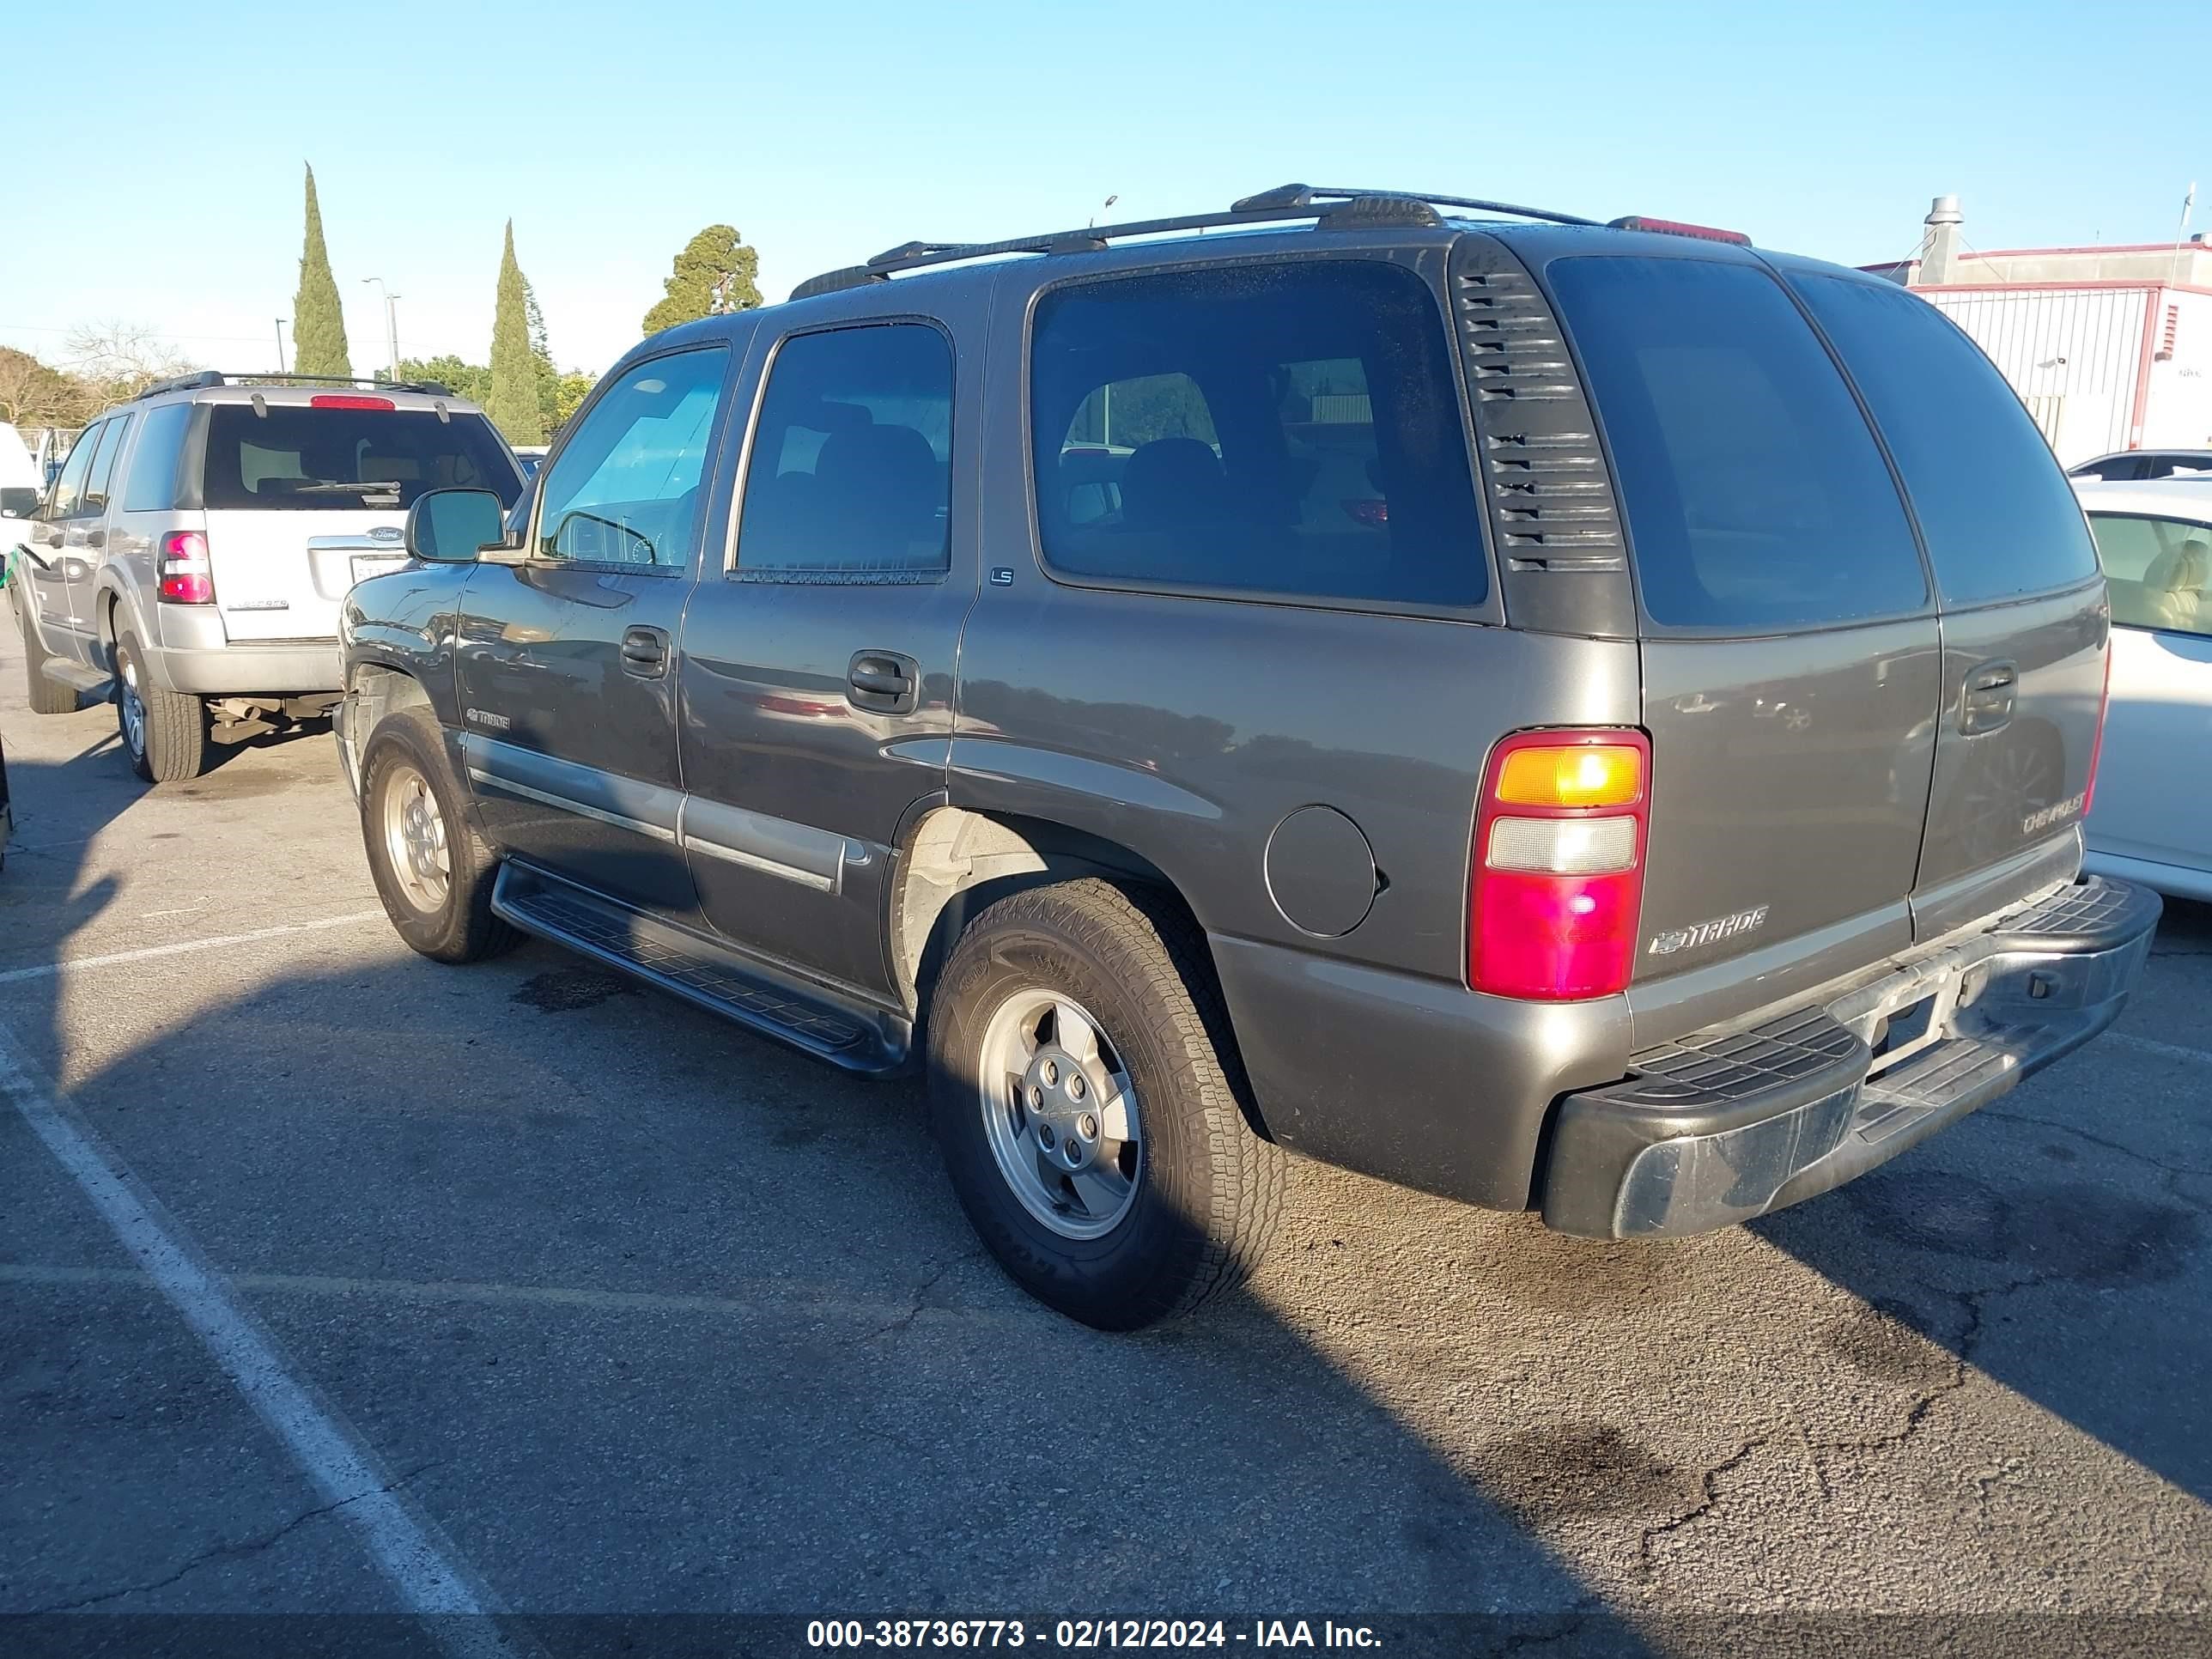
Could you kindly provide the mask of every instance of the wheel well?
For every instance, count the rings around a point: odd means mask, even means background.
[[[1202,934],[1202,927],[1173,881],[1156,866],[1131,849],[1100,836],[1054,823],[1010,814],[986,814],[943,805],[930,811],[912,830],[899,861],[897,884],[890,908],[893,966],[909,1005],[922,1013],[937,968],[971,916],[999,899],[1024,888],[1101,875],[1135,883],[1154,890]]]
[[[364,665],[355,669],[349,679],[349,694],[356,700],[357,717],[348,726],[355,775],[358,777],[362,751],[378,723],[392,713],[417,707],[431,708],[431,696],[416,678],[402,672],[374,665]]]

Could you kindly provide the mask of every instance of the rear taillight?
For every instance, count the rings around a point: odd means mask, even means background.
[[[1468,983],[1478,992],[1524,1000],[1573,1000],[1617,994],[1629,984],[1638,932],[1650,795],[1650,743],[1640,731],[1607,730],[1527,732],[1505,739],[1493,751],[1486,771],[1473,846],[1468,943]]]
[[[2096,729],[2090,754],[2087,781],[2082,799],[2082,816],[2086,818],[2093,807],[2106,721],[2108,714],[2111,672],[2115,641],[2108,627],[2105,654],[2103,678]]]
[[[210,605],[215,597],[206,538],[198,532],[172,532],[161,536],[158,551],[159,597],[161,602],[185,605]]]

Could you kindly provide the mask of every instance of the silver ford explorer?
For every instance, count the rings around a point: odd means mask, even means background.
[[[157,384],[88,426],[27,524],[8,526],[22,547],[15,587],[34,711],[70,713],[87,696],[113,698],[125,756],[142,780],[167,783],[198,775],[213,742],[234,741],[329,712],[341,687],[336,634],[341,598],[359,576],[402,562],[404,512],[422,493],[442,487],[482,487],[511,503],[521,495],[521,475],[500,434],[479,410],[438,386],[347,382],[307,376],[229,376],[207,370]]]
[[[484,492],[432,490],[413,505],[405,568],[361,581],[346,600],[340,746],[387,912],[417,951],[463,962],[537,933],[855,1073],[923,1068],[953,1191],[1007,1273],[1050,1304],[1101,1327],[1131,1327],[1191,1307],[1249,1264],[1276,1220],[1282,1148],[1598,1238],[1651,1238],[1725,1225],[1811,1197],[1898,1154],[2102,1030],[2136,982],[2160,908],[2145,890],[2079,875],[2106,685],[2107,592],[2080,507],[2020,401],[1965,335],[1911,292],[1706,228],[1633,217],[1608,223],[1465,198],[1288,186],[1214,213],[978,245],[917,242],[804,284],[788,304],[689,324],[635,347],[566,427],[517,513]]]

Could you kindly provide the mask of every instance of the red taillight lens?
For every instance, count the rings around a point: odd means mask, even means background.
[[[1577,1000],[1613,994],[1626,988],[1633,966],[1639,926],[1650,794],[1650,744],[1640,731],[1610,730],[1527,732],[1505,739],[1493,751],[1486,771],[1473,848],[1468,980],[1479,993],[1528,1000]]]
[[[2112,664],[2115,641],[2108,627],[2105,656],[2103,678],[2096,732],[2093,742],[2082,804],[2082,816],[2086,818],[2093,808],[2106,722],[2108,714]]]
[[[364,410],[392,410],[397,407],[392,399],[374,396],[353,394],[319,394],[310,397],[310,406],[313,408]]]
[[[211,568],[205,537],[196,532],[166,532],[160,539],[158,553],[159,596],[161,602],[187,605],[210,605],[215,600]]]

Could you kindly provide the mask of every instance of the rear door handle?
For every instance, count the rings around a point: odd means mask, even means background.
[[[848,699],[856,708],[870,712],[896,714],[911,714],[918,704],[921,672],[915,659],[900,653],[879,651],[865,651],[854,654],[848,665]]]
[[[2017,665],[2009,661],[1986,663],[1969,671],[1964,682],[1959,720],[1960,731],[1966,735],[1977,735],[2000,729],[2012,719],[2018,680]]]
[[[621,638],[620,654],[624,672],[636,678],[656,679],[665,677],[668,660],[668,635],[665,629],[638,625],[626,629]]]

